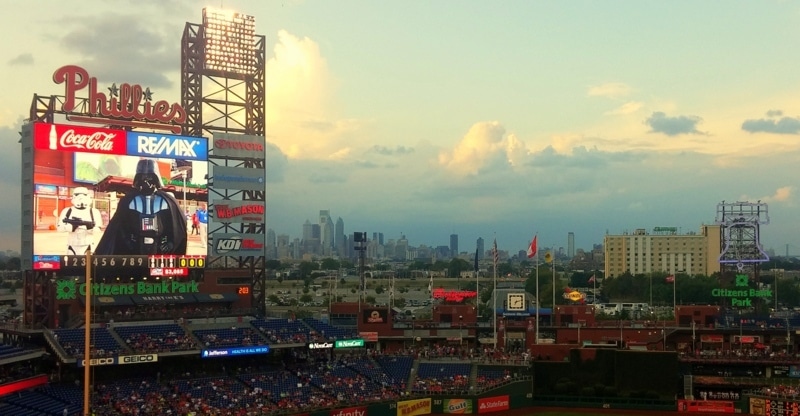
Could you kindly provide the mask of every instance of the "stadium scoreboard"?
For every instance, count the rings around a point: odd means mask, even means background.
[[[160,269],[166,271],[166,275],[170,275],[168,270],[175,269],[201,269],[205,267],[205,256],[180,255],[99,255],[97,256],[92,256],[91,265],[98,268],[115,268],[138,267],[153,269]],[[86,267],[87,257],[84,255],[69,256],[61,256],[59,264],[61,268],[73,268]]]

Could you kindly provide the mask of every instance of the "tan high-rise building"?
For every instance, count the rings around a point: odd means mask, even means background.
[[[702,225],[699,233],[679,234],[675,227],[656,227],[650,234],[644,229],[637,229],[634,233],[618,235],[606,235],[604,239],[605,265],[605,276],[611,278],[629,272],[633,275],[660,272],[671,274],[710,275],[720,271],[719,257],[720,253],[720,225]]]

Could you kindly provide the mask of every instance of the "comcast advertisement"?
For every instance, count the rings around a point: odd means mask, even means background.
[[[205,138],[59,124],[35,123],[33,127],[34,142],[33,169],[34,226],[33,241],[34,269],[52,269],[79,264],[75,259],[82,257],[87,250],[113,261],[115,266],[172,267],[190,262],[180,259],[192,258],[192,265],[200,265],[207,252],[207,210],[208,144]],[[161,262],[151,261],[160,256]]]

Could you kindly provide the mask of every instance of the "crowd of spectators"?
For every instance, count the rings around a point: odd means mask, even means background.
[[[176,332],[168,332],[158,337],[146,332],[139,333],[133,333],[126,336],[125,341],[127,346],[137,353],[156,353],[176,351],[181,351],[198,349],[192,337],[186,334],[179,334]]]

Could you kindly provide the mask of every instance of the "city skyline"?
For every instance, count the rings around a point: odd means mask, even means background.
[[[685,233],[715,222],[716,205],[722,201],[763,201],[769,204],[771,224],[763,226],[760,239],[766,249],[800,255],[797,186],[791,174],[800,155],[800,78],[794,70],[800,59],[765,46],[791,44],[800,39],[800,5],[789,2],[742,3],[723,8],[712,2],[641,3],[479,2],[395,2],[249,1],[226,1],[223,6],[256,17],[256,33],[266,36],[267,226],[277,234],[298,235],[297,226],[308,219],[317,224],[316,211],[322,208],[345,220],[345,232],[379,230],[388,238],[408,237],[434,245],[448,245],[447,236],[458,233],[462,252],[479,237],[512,253],[524,248],[536,233],[541,244],[567,248],[567,232],[575,232],[574,248],[588,248],[603,241],[603,234],[673,226]],[[0,74],[5,92],[0,99],[0,140],[7,145],[0,167],[3,194],[20,195],[18,133],[34,94],[63,94],[63,88],[52,81],[53,70],[67,64],[81,65],[98,78],[99,89],[126,82],[149,87],[157,100],[180,101],[180,39],[185,22],[200,22],[205,2],[196,1],[53,4],[39,0],[19,4],[1,0],[9,12],[0,17],[0,32],[17,41],[4,43]],[[19,200],[0,200],[0,247],[19,250]]]

